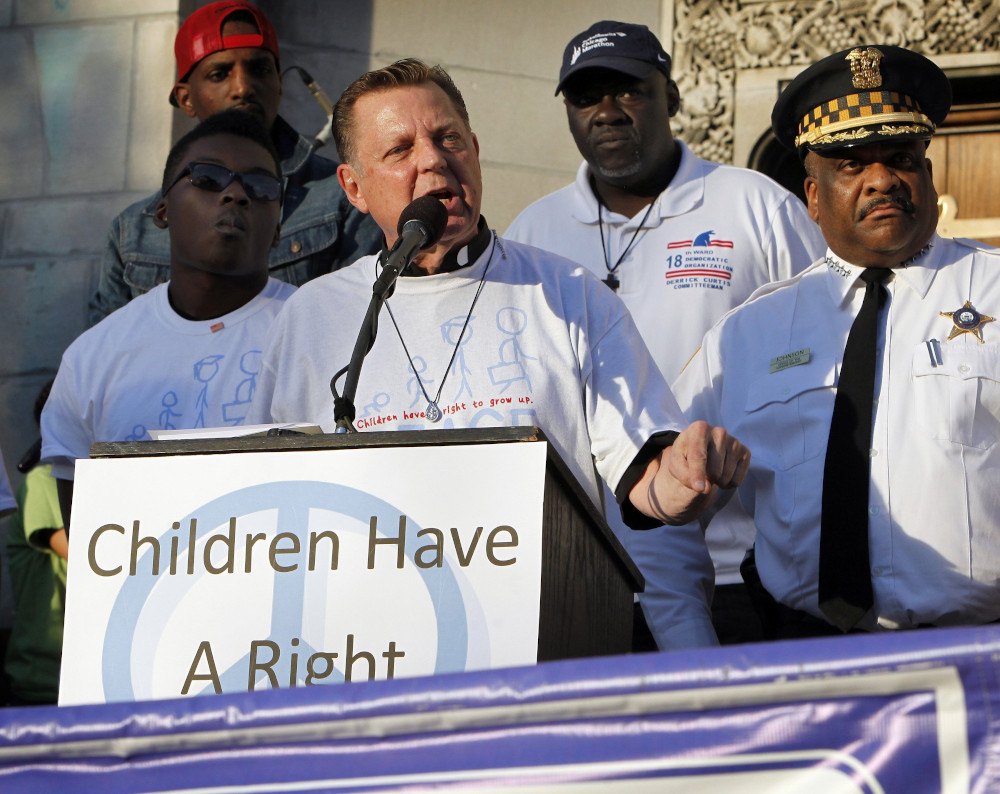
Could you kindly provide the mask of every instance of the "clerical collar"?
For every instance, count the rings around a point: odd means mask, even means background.
[[[487,249],[492,239],[492,234],[484,217],[481,214],[478,223],[476,236],[468,243],[456,249],[452,249],[445,255],[437,272],[442,273],[449,272],[466,267],[476,262]],[[408,277],[416,277],[428,275],[426,272],[414,266],[407,269],[402,275]],[[384,261],[388,251],[383,243],[380,261]]]
[[[447,253],[443,259],[438,272],[448,272],[465,267],[476,262],[485,251],[492,241],[492,234],[484,217],[480,215],[476,236],[467,244],[457,249],[453,249]]]
[[[852,272],[845,261],[836,256],[833,252],[828,250],[827,254],[824,261],[828,268],[839,275],[845,278],[854,278],[856,274]],[[900,268],[905,268],[913,264],[927,253],[932,248],[933,242],[928,242],[925,246],[912,256],[896,265],[892,266],[893,270]]]

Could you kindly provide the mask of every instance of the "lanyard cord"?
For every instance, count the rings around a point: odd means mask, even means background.
[[[603,230],[603,203],[598,201],[599,230],[600,230],[602,252],[608,274],[604,282],[615,291],[619,283],[614,274],[634,244],[640,231],[642,231],[654,205],[659,197],[659,193],[647,208],[639,225],[633,234],[628,244],[612,267]]]
[[[419,387],[428,404],[426,412],[427,419],[432,422],[438,422],[442,415],[438,404],[447,378],[450,373],[466,330],[471,320],[474,308],[484,287],[486,276],[490,267],[498,240],[495,230],[493,236],[493,246],[488,260],[456,343],[435,397],[431,399],[427,392],[402,335],[389,303],[385,304],[392,322],[409,362],[411,370],[416,378]],[[501,247],[502,255],[506,257]]]

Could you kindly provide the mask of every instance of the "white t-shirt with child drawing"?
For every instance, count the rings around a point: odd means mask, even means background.
[[[279,310],[296,288],[270,278],[262,291],[239,309],[213,320],[195,321],[184,319],[170,307],[167,282],[128,303],[76,339],[65,352],[41,420],[43,440],[42,459],[53,464],[53,476],[72,480],[74,459],[88,457],[92,442],[149,440],[148,430],[228,426],[244,424],[255,389],[265,334]]]

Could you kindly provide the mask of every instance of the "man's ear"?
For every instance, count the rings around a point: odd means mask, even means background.
[[[680,106],[680,98],[678,86],[672,79],[668,79],[666,88],[666,92],[668,108],[668,113],[669,117],[673,117],[679,112]]]
[[[274,248],[278,247],[280,240],[281,226],[280,221],[276,226],[276,227],[272,242],[271,247]]]
[[[157,203],[153,217],[154,224],[159,228],[164,229],[168,228],[167,205],[167,200],[164,198]]]
[[[819,210],[818,209],[818,194],[819,184],[815,168],[815,159],[819,156],[811,151],[807,150],[801,159],[802,165],[806,172],[806,176],[803,183],[808,213],[810,217],[814,222],[818,223]]]
[[[356,169],[348,163],[338,165],[337,172],[338,181],[350,203],[360,211],[367,214],[369,211],[359,179],[359,175]]]
[[[181,111],[191,118],[195,117],[195,110],[191,102],[191,93],[189,85],[185,83],[178,83],[174,90],[174,97]]]
[[[813,221],[818,223],[818,184],[815,177],[807,175],[804,181],[804,188],[807,205],[808,213],[810,217]]]

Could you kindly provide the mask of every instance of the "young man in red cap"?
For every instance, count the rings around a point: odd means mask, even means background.
[[[174,39],[178,78],[168,100],[188,116],[201,120],[220,111],[235,108],[256,116],[269,131],[280,156],[285,184],[281,239],[269,258],[271,276],[294,285],[339,268],[379,248],[383,238],[375,223],[350,205],[336,179],[336,163],[312,153],[310,143],[277,114],[281,98],[280,59],[277,35],[271,22],[256,6],[243,0],[220,0],[197,10],[187,18]],[[155,208],[160,198],[159,193],[127,208],[112,222],[96,291],[90,302],[92,324],[169,277],[169,241],[166,232],[154,224]]]

